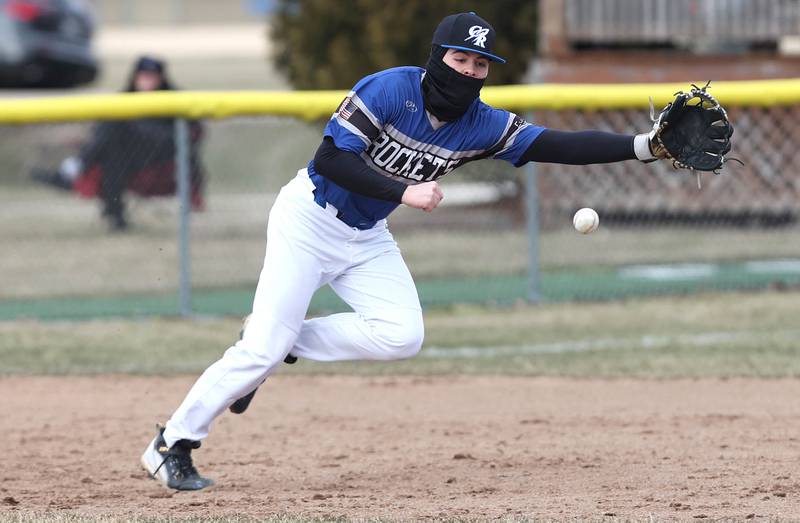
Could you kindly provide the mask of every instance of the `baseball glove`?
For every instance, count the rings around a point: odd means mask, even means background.
[[[702,89],[692,83],[692,89],[687,93],[680,91],[675,94],[675,99],[665,107],[657,117],[653,114],[651,101],[651,117],[655,122],[650,137],[651,151],[656,158],[671,160],[674,167],[698,171],[711,171],[718,174],[726,160],[725,155],[730,152],[733,128],[724,109],[713,96],[708,93],[709,82]]]

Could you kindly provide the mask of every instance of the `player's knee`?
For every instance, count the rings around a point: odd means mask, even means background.
[[[243,333],[241,338],[230,348],[226,351],[225,356],[230,365],[237,367],[245,366],[255,371],[267,372],[283,360],[285,353],[284,347],[292,347],[297,335],[289,329],[275,322],[251,323]]]
[[[397,313],[394,317],[390,327],[385,329],[380,337],[388,359],[400,359],[413,357],[418,353],[422,346],[424,337],[424,325],[421,311],[407,311],[409,312]]]

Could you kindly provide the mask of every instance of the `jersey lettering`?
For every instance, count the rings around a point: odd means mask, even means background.
[[[435,155],[427,151],[414,149],[397,141],[385,132],[381,133],[367,148],[366,153],[375,165],[387,174],[400,177],[417,182],[434,180],[448,173],[463,163],[463,159],[451,159]]]
[[[398,152],[402,150],[402,145],[395,141],[392,140],[387,143],[382,148],[374,150],[374,154],[371,155],[375,164],[382,168],[384,168],[395,156]]]
[[[410,149],[403,147],[395,157],[393,162],[385,167],[386,171],[392,174],[397,174],[406,170],[416,155],[416,152]]]

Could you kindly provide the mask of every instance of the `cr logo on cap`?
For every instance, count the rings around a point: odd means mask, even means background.
[[[466,41],[473,40],[474,45],[480,47],[485,48],[485,44],[487,37],[486,35],[489,33],[490,29],[476,25],[469,28],[469,36],[464,40]]]

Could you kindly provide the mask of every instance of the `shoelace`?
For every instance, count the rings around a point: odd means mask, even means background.
[[[152,474],[154,478],[162,466],[171,458],[175,458],[175,459],[180,477],[186,478],[198,474],[196,469],[193,464],[190,451],[173,446],[167,453],[162,461]]]

